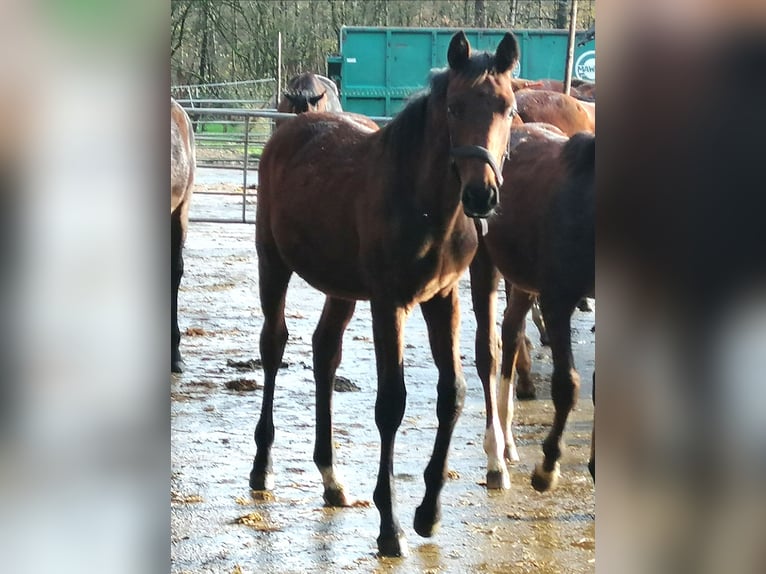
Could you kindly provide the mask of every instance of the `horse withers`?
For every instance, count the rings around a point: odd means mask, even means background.
[[[538,295],[550,342],[554,365],[551,391],[555,409],[553,426],[543,445],[544,461],[534,469],[532,484],[540,492],[552,488],[558,478],[562,435],[569,414],[578,399],[579,377],[574,368],[571,349],[570,320],[574,308],[583,297],[593,296],[595,282],[594,223],[595,205],[594,177],[595,165],[595,136],[583,132],[568,139],[541,128],[526,125],[512,130],[511,152],[504,171],[506,178],[501,190],[501,208],[489,221],[487,234],[480,238],[480,244],[471,266],[471,286],[477,323],[476,348],[478,372],[483,384],[487,411],[487,427],[484,446],[488,457],[487,483],[489,488],[509,488],[510,482],[505,460],[519,460],[512,433],[514,364],[526,348],[524,333],[525,318],[534,300]],[[502,325],[503,352],[499,390],[496,381],[498,347],[494,313],[498,282],[502,275],[512,286]],[[532,381],[519,379],[519,385],[532,386]]]
[[[260,299],[264,320],[259,343],[264,373],[264,394],[255,434],[256,453],[250,477],[251,489],[271,489],[274,485],[271,450],[274,438],[273,409],[275,381],[288,336],[284,310],[288,283],[293,272],[327,295],[325,305],[313,338],[313,366],[316,385],[316,438],[313,458],[323,479],[325,504],[344,507],[350,503],[336,471],[331,412],[333,380],[341,358],[342,335],[353,314],[357,300],[370,300],[378,384],[374,418],[381,437],[380,463],[373,499],[380,513],[379,554],[398,557],[408,551],[396,511],[393,478],[394,441],[404,413],[406,393],[403,366],[403,336],[406,316],[419,303],[427,325],[433,357],[438,370],[437,431],[432,457],[424,473],[426,492],[415,514],[414,529],[422,536],[433,536],[441,517],[439,497],[445,481],[449,443],[464,402],[465,386],[460,363],[458,281],[472,259],[478,243],[473,218],[490,216],[498,204],[502,165],[515,109],[510,73],[518,58],[518,43],[511,33],[506,34],[494,54],[473,54],[464,32],[453,35],[448,50],[449,68],[432,76],[429,91],[414,97],[390,123],[376,132],[343,115],[317,112],[298,115],[276,130],[264,149],[260,164],[260,184],[256,223]]]
[[[170,210],[171,218],[171,372],[182,373],[185,366],[180,353],[180,332],[177,316],[178,292],[184,268],[182,251],[188,224],[188,214],[192,191],[196,164],[194,131],[189,116],[172,97],[170,109],[171,115],[170,142],[171,167],[170,172],[171,202]]]

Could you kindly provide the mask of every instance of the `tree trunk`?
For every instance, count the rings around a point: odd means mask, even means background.
[[[510,3],[509,11],[508,20],[510,28],[514,28],[516,24],[517,8],[517,0],[510,0],[509,5]]]
[[[486,9],[485,0],[474,0],[474,24],[476,27],[483,28],[487,27],[487,14]]]
[[[570,0],[557,0],[556,6],[555,19],[555,29],[568,29],[568,24],[569,8]]]

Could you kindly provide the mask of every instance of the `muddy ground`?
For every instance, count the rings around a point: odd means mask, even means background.
[[[369,304],[360,302],[344,339],[344,357],[337,374],[349,380],[349,391],[334,393],[334,426],[339,468],[356,506],[342,509],[323,509],[321,479],[312,461],[314,418],[311,339],[324,297],[295,276],[287,296],[287,318],[290,335],[275,397],[276,440],[273,451],[276,486],[272,496],[253,496],[247,485],[254,452],[253,433],[260,406],[262,373],[255,364],[261,316],[257,294],[257,269],[252,224],[191,223],[185,253],[186,270],[178,303],[186,373],[171,377],[172,420],[171,541],[172,572],[219,573],[252,572],[296,573],[311,572],[493,572],[582,573],[595,571],[595,491],[587,470],[592,412],[590,381],[594,365],[594,313],[575,312],[572,325],[574,357],[583,382],[580,400],[568,427],[559,489],[542,495],[532,489],[529,478],[534,464],[541,459],[541,443],[552,417],[549,382],[551,367],[550,349],[541,347],[530,319],[527,330],[535,344],[533,369],[538,383],[538,400],[517,404],[515,431],[522,461],[511,466],[512,489],[503,492],[487,491],[484,482],[486,459],[482,446],[485,419],[481,385],[474,367],[473,320],[467,274],[461,281],[461,351],[468,390],[465,408],[454,434],[450,458],[450,478],[442,493],[443,517],[441,529],[432,539],[421,539],[412,528],[413,514],[424,493],[422,476],[432,448],[436,427],[436,371],[431,361],[424,321],[416,309],[406,326],[405,374],[408,394],[407,412],[398,434],[394,467],[400,517],[410,547],[410,556],[402,559],[377,558],[378,513],[371,501],[376,477],[379,441],[374,421],[375,369]],[[235,217],[242,212],[236,198],[196,197],[192,215]],[[201,184],[215,188],[214,175],[202,175]]]

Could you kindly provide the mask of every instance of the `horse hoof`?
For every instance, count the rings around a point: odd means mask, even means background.
[[[185,362],[179,358],[171,361],[171,373],[183,373],[186,367]]]
[[[532,477],[531,482],[534,489],[539,492],[546,492],[553,489],[557,486],[560,474],[560,467],[558,462],[556,462],[553,471],[549,472],[544,470],[541,464],[536,464]]]
[[[582,312],[592,312],[593,310],[591,306],[589,301],[585,298],[583,298],[578,304],[578,309]]]
[[[251,472],[249,481],[250,489],[258,491],[269,491],[273,490],[275,485],[274,474],[272,473],[261,473]]]
[[[506,445],[504,453],[504,457],[507,461],[514,462],[520,462],[520,457],[517,450],[515,444],[513,445]]]
[[[510,477],[507,471],[497,470],[488,471],[486,476],[487,488],[493,490],[505,490],[510,489]]]
[[[385,536],[381,534],[377,539],[379,556],[384,557],[405,557],[409,555],[408,547],[403,533],[401,532],[394,536]]]
[[[521,385],[517,385],[516,392],[516,398],[519,400],[532,400],[536,399],[536,390],[533,384],[528,387],[522,387]]]
[[[437,509],[432,512],[427,512],[421,504],[416,510],[414,520],[414,529],[418,535],[425,538],[429,538],[438,532],[440,525],[440,514]]]
[[[326,489],[323,496],[325,503],[325,507],[349,507],[350,505],[345,493],[342,489]]]
[[[588,468],[591,475],[594,483],[595,483],[595,460],[590,460],[588,464]]]

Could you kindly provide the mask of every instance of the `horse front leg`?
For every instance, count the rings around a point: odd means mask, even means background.
[[[448,451],[455,425],[463,409],[466,386],[462,373],[459,350],[459,308],[458,289],[456,284],[446,296],[437,296],[421,305],[422,313],[427,324],[429,339],[433,357],[439,373],[437,388],[438,392],[437,407],[438,428],[431,458],[424,473],[426,489],[423,501],[416,511],[414,522],[415,532],[424,537],[431,537],[438,529],[441,517],[441,511],[439,498],[448,469],[447,464]]]
[[[292,273],[282,260],[275,247],[257,244],[260,300],[264,321],[260,336],[260,353],[264,376],[264,388],[260,415],[254,434],[256,453],[249,480],[250,488],[254,490],[271,490],[274,486],[271,452],[274,439],[273,406],[276,376],[281,363],[288,335],[284,314],[286,293],[290,278]]]
[[[480,239],[478,249],[470,266],[471,288],[472,300],[477,326],[475,341],[476,368],[482,384],[485,402],[486,424],[483,445],[487,458],[487,469],[486,480],[488,489],[510,489],[510,478],[504,455],[505,448],[497,403],[498,344],[496,323],[497,290],[500,274],[491,261],[484,245]]]
[[[559,462],[562,452],[562,438],[569,414],[576,404],[580,387],[579,376],[575,370],[571,347],[570,319],[579,298],[568,300],[560,296],[547,298],[541,294],[541,305],[548,331],[554,365],[551,386],[551,391],[555,412],[552,428],[543,443],[544,458],[542,464],[536,464],[532,477],[532,486],[541,493],[556,487],[560,473]]]
[[[336,472],[332,428],[332,402],[335,373],[342,359],[342,336],[355,310],[355,302],[328,296],[318,325],[313,336],[313,361],[316,390],[316,439],[313,459],[322,477],[324,488],[324,499],[327,506],[340,507],[349,505],[342,482]]]
[[[372,299],[371,305],[378,380],[377,394],[375,408],[375,421],[380,434],[381,446],[378,476],[373,498],[380,515],[380,532],[377,541],[380,555],[392,557],[408,555],[408,550],[406,540],[398,519],[393,472],[393,461],[395,437],[404,415],[406,403],[406,392],[403,373],[403,329],[405,317],[405,310],[388,301]]]

